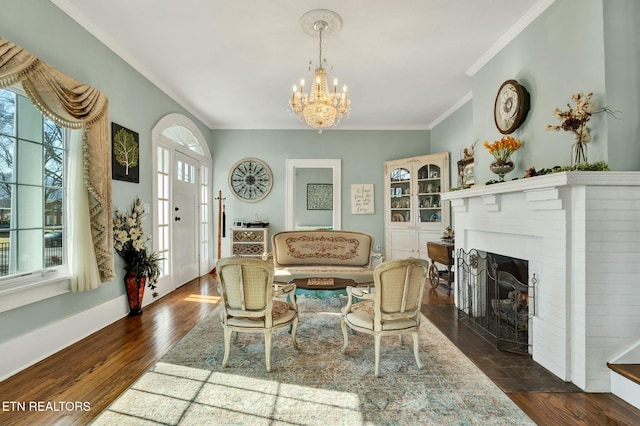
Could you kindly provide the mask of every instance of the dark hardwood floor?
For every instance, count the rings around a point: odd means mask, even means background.
[[[0,383],[0,425],[85,425],[106,407],[169,349],[215,308],[218,298],[213,280],[206,276],[189,283],[146,308],[142,316],[122,319],[58,353]],[[447,296],[443,285],[435,291],[428,286],[424,298],[422,312],[539,425],[640,425],[640,411],[611,394],[591,394],[582,392],[573,385],[562,382],[527,357],[498,351],[491,344],[457,321],[453,298]],[[25,411],[11,409],[12,402],[55,403],[59,405],[34,407]],[[62,403],[79,402],[79,409],[68,411]]]

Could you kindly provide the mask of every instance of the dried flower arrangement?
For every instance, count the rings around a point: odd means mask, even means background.
[[[592,100],[593,93],[591,92],[585,95],[582,91],[571,95],[571,100],[576,104],[573,108],[570,103],[567,104],[568,110],[562,111],[556,107],[553,111],[553,115],[561,121],[561,125],[547,125],[545,130],[550,131],[556,131],[563,130],[574,134],[575,138],[575,142],[572,148],[572,164],[577,164],[587,162],[587,151],[586,144],[591,141],[591,137],[589,128],[587,124],[593,115],[598,113],[605,112],[615,116],[614,112],[607,107],[595,108],[595,104]]]

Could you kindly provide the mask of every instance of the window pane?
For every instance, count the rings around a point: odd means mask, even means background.
[[[5,182],[14,182],[15,176],[13,168],[14,166],[13,161],[15,149],[15,139],[4,136],[0,136],[0,181]]]
[[[0,89],[0,134],[15,136],[16,127],[15,124],[15,109],[16,95],[8,90]]]
[[[42,185],[42,145],[30,142],[21,141],[18,146],[18,151],[17,178],[20,183],[31,185]]]
[[[12,194],[15,193],[15,185],[3,183],[0,186],[0,230],[7,229],[11,227],[12,219]],[[4,235],[0,232],[0,238],[8,237],[8,234]]]
[[[9,231],[6,231],[6,228],[0,228],[0,276],[4,276],[9,274],[9,267],[10,263],[9,259],[10,253],[10,235]]]
[[[50,120],[45,117],[43,122],[44,128],[44,144],[47,146],[57,148],[64,148],[63,129]]]
[[[63,230],[44,230],[44,267],[51,267],[58,266],[64,263],[63,234]]]
[[[43,184],[47,186],[63,187],[63,164],[64,152],[62,149],[54,148],[50,146],[44,145],[45,171]]]
[[[40,229],[33,229],[31,230],[21,230],[17,232],[17,239],[18,243],[17,250],[17,260],[18,266],[17,273],[24,273],[42,269],[43,265],[42,256],[42,234]]]
[[[43,206],[42,187],[26,186],[19,185],[17,194],[18,208],[19,213],[17,226],[22,229],[27,228],[43,228]]]
[[[43,124],[43,116],[33,105],[30,100],[22,96],[18,96],[18,113],[17,117],[18,123],[18,137],[22,139],[42,143],[43,139]]]
[[[61,189],[53,188],[44,188],[45,194],[45,225],[49,227],[54,226],[59,227],[63,225],[63,192]]]

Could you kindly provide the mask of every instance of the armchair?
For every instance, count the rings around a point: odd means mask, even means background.
[[[361,288],[347,287],[348,299],[347,305],[342,309],[342,317],[341,324],[344,340],[342,351],[344,354],[348,346],[348,329],[374,335],[375,367],[375,376],[379,378],[381,336],[399,335],[402,343],[402,334],[409,333],[413,336],[414,354],[418,369],[423,366],[419,356],[419,329],[421,317],[420,308],[426,279],[428,275],[429,262],[425,260],[410,258],[382,263],[374,269],[374,285],[372,293],[367,293]],[[357,303],[353,303],[353,298],[365,300]]]
[[[293,344],[297,349],[296,334],[298,319],[298,310],[295,298],[295,284],[274,287],[274,268],[272,263],[253,258],[230,257],[221,259],[217,263],[217,267],[219,282],[218,286],[222,301],[221,319],[224,332],[224,340],[225,352],[222,364],[225,368],[228,363],[232,333],[243,332],[264,334],[266,366],[267,371],[271,372],[271,338],[273,330],[291,326],[291,336]],[[274,297],[289,295],[289,301],[279,300],[274,300]]]

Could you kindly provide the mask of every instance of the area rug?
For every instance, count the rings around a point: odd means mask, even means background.
[[[232,425],[521,425],[534,424],[526,415],[432,324],[424,316],[420,331],[421,359],[425,365],[423,369],[417,369],[409,335],[402,345],[399,338],[391,336],[382,339],[381,356],[381,378],[374,377],[373,336],[350,333],[347,354],[341,352],[343,340],[340,324],[340,309],[347,299],[342,296],[329,299],[298,298],[300,315],[297,337],[299,349],[293,348],[290,335],[285,329],[274,333],[272,348],[272,372],[266,373],[263,335],[241,333],[232,348],[228,367],[223,369],[221,363],[224,354],[223,337],[218,308],[190,332],[99,416],[94,421],[94,425]]]

